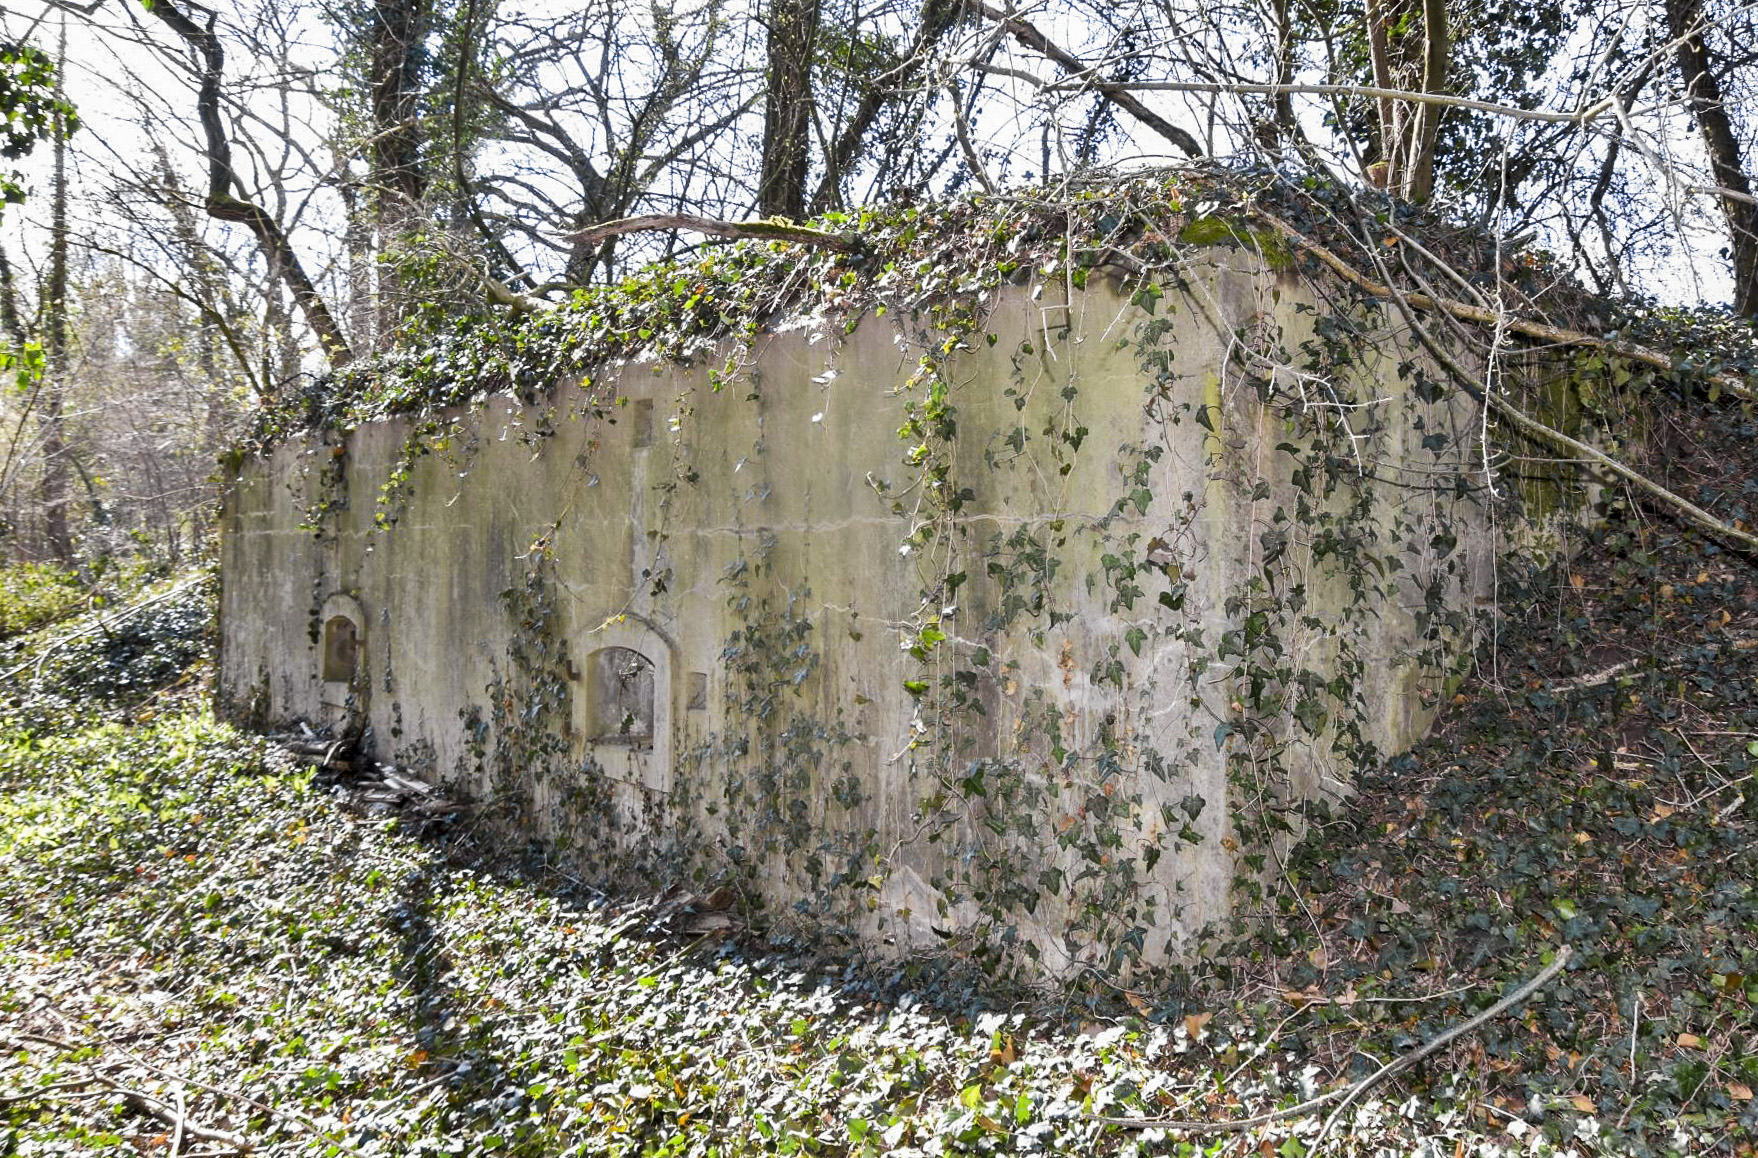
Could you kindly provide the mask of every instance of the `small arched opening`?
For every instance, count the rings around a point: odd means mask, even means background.
[[[320,701],[326,723],[337,724],[364,712],[369,680],[367,620],[364,610],[356,599],[338,591],[325,598],[317,614],[319,629],[317,637],[316,672],[320,685]]]
[[[646,792],[646,803],[671,790],[672,731],[679,701],[672,643],[649,623],[623,613],[593,633],[578,672],[579,687],[571,723],[583,756],[599,767],[610,782],[629,792]],[[624,807],[636,808],[637,796],[630,796]]]
[[[323,626],[322,637],[322,678],[327,683],[353,683],[359,666],[360,653],[363,642],[361,627],[350,616],[339,614],[330,616]]]

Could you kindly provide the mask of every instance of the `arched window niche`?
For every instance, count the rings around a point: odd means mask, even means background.
[[[673,647],[669,640],[644,621],[627,615],[582,639],[584,653],[578,669],[582,686],[575,699],[574,726],[590,758],[612,779],[662,793],[671,789],[671,742],[675,700]]]
[[[653,660],[641,652],[627,647],[614,646],[601,648],[591,654],[588,663],[588,736],[598,742],[651,747],[655,734],[655,685]]]
[[[364,674],[367,638],[366,615],[357,600],[346,594],[334,593],[325,600],[319,612],[320,632],[317,661],[325,706],[344,707],[350,695],[365,689]]]
[[[360,634],[356,621],[345,615],[338,615],[330,618],[323,626],[323,652],[322,656],[323,678],[326,682],[352,682],[357,669],[360,644]]]

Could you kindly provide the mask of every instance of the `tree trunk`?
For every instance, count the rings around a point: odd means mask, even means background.
[[[1366,0],[1367,37],[1374,84],[1378,88],[1430,95],[1444,93],[1451,43],[1445,0]],[[1406,200],[1421,203],[1432,195],[1439,121],[1443,111],[1440,106],[1383,96],[1377,98],[1380,156],[1367,175],[1370,181]]]
[[[376,0],[372,9],[369,49],[373,133],[370,152],[379,255],[390,260],[379,263],[378,344],[383,347],[393,340],[402,320],[409,314],[397,251],[416,227],[427,182],[420,153],[423,140],[419,103],[422,92],[422,74],[431,14],[430,0]]]
[[[1276,43],[1274,51],[1275,85],[1285,86],[1294,84],[1294,52],[1295,34],[1288,0],[1271,0],[1271,15]],[[1257,127],[1259,142],[1272,151],[1280,149],[1284,144],[1298,139],[1299,133],[1291,93],[1279,91],[1273,98],[1269,119]]]
[[[825,170],[809,205],[811,212],[818,213],[840,206],[841,182],[865,148],[867,135],[885,107],[916,84],[933,57],[933,50],[961,13],[960,0],[922,0],[917,31],[894,65],[879,78],[866,82],[861,100],[827,152]]]
[[[57,108],[53,115],[53,175],[50,266],[45,316],[44,385],[38,417],[42,435],[42,461],[38,497],[41,509],[44,545],[51,556],[64,565],[72,563],[73,547],[68,518],[69,480],[64,410],[66,377],[68,369],[68,196],[65,160],[66,146],[66,122],[61,106],[60,78],[64,70],[57,68],[56,79]],[[57,62],[65,62],[65,25],[63,21]]]
[[[329,309],[310,278],[280,223],[262,207],[236,193],[237,182],[231,163],[231,148],[220,113],[220,83],[224,67],[224,50],[214,30],[212,15],[204,28],[177,7],[174,0],[156,0],[149,9],[197,54],[202,72],[197,104],[208,168],[208,186],[204,207],[211,218],[245,224],[252,231],[275,279],[287,287],[333,368],[351,362],[353,353]]]
[[[821,10],[820,0],[772,0],[768,28],[768,68],[763,145],[758,186],[758,214],[796,219],[804,216],[812,123],[811,70]]]
[[[29,338],[18,309],[15,282],[11,266],[4,249],[0,247],[0,329],[9,343],[21,348]]]
[[[359,187],[351,178],[341,184],[340,192],[344,215],[343,247],[346,257],[347,297],[344,305],[352,344],[364,349],[376,348],[376,311],[372,241],[373,225],[359,195]]]
[[[1706,21],[1700,0],[1667,0],[1668,35],[1675,43],[1676,58],[1689,109],[1698,124],[1716,184],[1722,192],[1719,201],[1730,233],[1734,286],[1734,309],[1744,317],[1758,317],[1758,205],[1753,205],[1751,184],[1745,171],[1740,143],[1725,103],[1715,64],[1703,37]]]

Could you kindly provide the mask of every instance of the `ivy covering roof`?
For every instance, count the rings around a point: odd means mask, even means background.
[[[989,295],[1003,284],[1058,280],[1078,291],[1097,273],[1136,289],[1176,282],[1194,250],[1215,246],[1255,249],[1272,265],[1344,286],[1338,270],[1354,271],[1354,300],[1391,284],[1414,300],[1445,299],[1480,314],[1498,311],[1568,335],[1571,343],[1639,351],[1683,377],[1748,376],[1758,364],[1749,326],[1721,311],[1663,309],[1641,301],[1612,302],[1592,296],[1547,254],[1371,193],[1268,171],[1203,167],[1087,176],[1076,182],[928,205],[902,204],[823,215],[811,226],[837,239],[834,246],[775,240],[709,241],[693,258],[650,267],[614,285],[582,288],[553,308],[523,313],[418,319],[392,351],[329,375],[266,408],[251,439],[260,448],[303,430],[347,430],[379,419],[461,405],[513,390],[530,402],[559,383],[577,381],[614,360],[720,360],[784,318],[810,318],[851,330],[865,315],[906,314],[928,334],[943,330],[955,347],[973,328]]]

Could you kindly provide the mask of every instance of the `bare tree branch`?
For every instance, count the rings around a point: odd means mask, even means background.
[[[1506,330],[1539,340],[1565,345],[1603,349],[1642,364],[1665,370],[1674,370],[1674,360],[1665,353],[1632,342],[1601,337],[1582,331],[1563,328],[1529,319],[1504,315],[1495,310],[1424,293],[1406,293],[1368,278],[1331,250],[1310,239],[1284,220],[1259,206],[1253,212],[1299,249],[1312,255],[1356,288],[1381,299],[1404,301],[1416,309],[1442,311],[1456,318],[1487,325],[1501,324]],[[1705,381],[1743,400],[1758,401],[1758,393],[1748,381],[1726,373],[1706,376]]]
[[[1048,58],[1069,73],[1090,80],[1090,86],[1119,108],[1127,112],[1190,157],[1201,158],[1206,152],[1193,135],[1169,122],[1143,104],[1130,90],[1131,85],[1099,79],[1089,67],[1076,56],[1052,42],[1042,31],[1022,17],[980,3],[975,6],[985,17],[1005,27],[1020,44]]]
[[[578,243],[594,243],[610,237],[645,231],[685,229],[726,237],[790,242],[845,252],[855,252],[861,249],[858,242],[845,236],[806,226],[777,221],[764,220],[736,222],[681,213],[643,215],[599,224],[565,235],[566,240]]]
[[[330,365],[338,367],[351,362],[353,354],[331,312],[311,280],[280,223],[262,207],[234,193],[238,183],[231,161],[231,146],[220,117],[220,82],[224,66],[224,50],[213,28],[215,16],[209,12],[206,27],[199,25],[177,6],[179,0],[156,0],[150,11],[201,57],[202,67],[197,109],[203,131],[208,168],[207,213],[217,220],[243,223],[251,230],[278,278],[287,286],[306,321],[318,337]]]
[[[1609,95],[1570,111],[1536,110],[1442,93],[1428,93],[1391,87],[1323,84],[1268,84],[1194,81],[1125,81],[1112,83],[1111,87],[1127,91],[1157,91],[1204,94],[1269,96],[1308,95],[1326,97],[1360,97],[1474,111],[1516,120],[1586,125],[1610,112],[1615,98]],[[1067,89],[1079,86],[1084,82],[1066,79],[1044,86],[1050,89]]]

